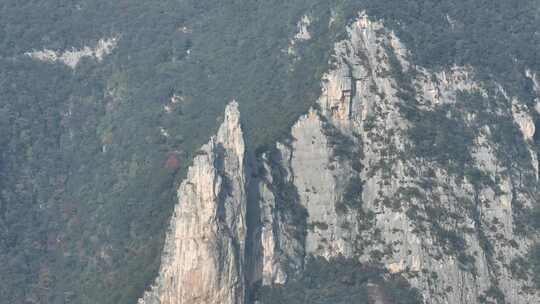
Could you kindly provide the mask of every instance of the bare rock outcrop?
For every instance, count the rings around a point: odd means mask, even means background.
[[[100,39],[94,47],[85,46],[84,48],[80,49],[71,48],[70,50],[60,51],[56,51],[48,49],[40,50],[35,50],[31,52],[26,52],[25,55],[33,59],[46,62],[59,62],[64,64],[73,69],[75,69],[81,60],[85,57],[92,58],[100,62],[116,48],[118,41],[118,37],[111,37],[113,38]]]
[[[167,237],[159,276],[150,291],[146,292],[139,304],[178,304],[205,303],[242,304],[252,285],[286,284],[293,278],[301,275],[310,256],[329,259],[340,256],[383,267],[390,273],[399,273],[421,292],[425,302],[438,304],[501,303],[530,304],[540,302],[540,295],[525,270],[516,275],[516,262],[525,258],[535,238],[525,232],[519,222],[538,197],[538,157],[532,144],[535,136],[534,108],[509,95],[500,84],[479,81],[471,67],[457,66],[435,71],[413,64],[408,51],[393,32],[362,12],[347,30],[348,38],[335,44],[331,68],[323,78],[321,94],[315,105],[292,126],[289,140],[281,142],[249,163],[254,180],[246,181],[245,147],[236,102],[227,107],[224,121],[217,134],[201,149],[178,191],[178,200]],[[247,198],[255,211],[246,215]],[[527,72],[536,85],[536,76]]]
[[[193,304],[197,303],[220,304],[239,304],[244,303],[245,286],[244,281],[244,256],[246,233],[246,217],[245,170],[244,164],[245,148],[237,102],[232,102],[226,108],[224,121],[215,137],[211,138],[209,142],[201,148],[188,172],[187,177],[178,188],[178,199],[167,235],[158,277],[149,291],[139,300],[139,304]]]
[[[265,264],[262,275],[264,284],[281,283],[297,270],[287,272],[287,267],[277,269],[275,261],[286,255],[289,262],[296,253],[296,260],[312,255],[328,258],[342,256],[359,259],[367,263],[382,263],[392,273],[401,273],[422,292],[426,303],[481,303],[485,301],[505,301],[509,303],[538,303],[540,297],[528,277],[516,278],[512,269],[514,261],[524,258],[533,239],[517,232],[516,216],[533,203],[535,195],[528,190],[524,180],[537,181],[537,155],[527,146],[536,131],[527,107],[516,105],[516,98],[475,80],[474,69],[454,66],[449,70],[433,71],[411,64],[407,50],[392,31],[387,30],[381,22],[372,20],[363,13],[348,29],[348,38],[335,45],[332,69],[325,76],[322,83],[322,93],[316,105],[291,128],[292,141],[286,145],[278,144],[275,149],[288,156],[280,159],[280,167],[289,169],[288,179],[297,193],[297,203],[306,210],[305,236],[284,242],[292,236],[276,216],[266,216],[262,245]],[[439,119],[460,125],[464,130],[464,140],[470,141],[459,155],[447,156],[459,160],[445,160],[414,147],[422,141],[413,141],[414,132],[419,132],[414,119],[428,119],[418,115],[439,115]],[[495,120],[505,120],[511,123],[505,127],[521,137],[525,153],[519,165],[509,163],[505,158],[505,145]],[[266,194],[261,202],[265,215],[276,209],[271,198]],[[474,105],[490,99],[489,107],[476,111]],[[303,244],[304,250],[290,249],[294,246],[279,246],[296,242]],[[440,129],[438,137],[461,131]],[[450,145],[447,138],[440,138],[441,142]]]

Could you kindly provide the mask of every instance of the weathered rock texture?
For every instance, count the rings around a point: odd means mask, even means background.
[[[246,208],[244,154],[244,138],[240,127],[239,114],[236,102],[229,104],[225,112],[225,118],[216,136],[203,146],[189,169],[187,177],[178,189],[178,199],[170,225],[170,230],[167,235],[159,275],[150,291],[146,292],[139,303],[150,304],[188,304],[192,303],[235,304],[244,303],[244,256],[246,233]]]
[[[255,176],[248,186],[244,173],[244,144],[235,102],[227,108],[225,120],[216,137],[203,147],[178,191],[178,201],[167,238],[159,278],[139,303],[244,303],[244,284],[286,284],[290,278],[301,274],[308,256],[332,257],[343,256],[386,267],[389,272],[403,274],[422,294],[426,303],[540,303],[540,296],[534,288],[526,271],[519,271],[519,265],[534,240],[520,221],[538,196],[538,157],[533,146],[536,129],[533,117],[536,106],[509,95],[500,84],[476,81],[474,70],[468,67],[453,67],[446,70],[432,71],[412,64],[407,50],[395,35],[378,22],[361,15],[348,29],[348,39],[336,44],[331,69],[322,80],[322,93],[315,106],[291,128],[291,140],[277,144],[250,165]],[[249,191],[250,204],[258,206],[250,216],[250,233],[246,234],[246,198]],[[248,264],[244,259],[245,240],[250,242]],[[535,75],[527,71],[536,91],[540,91]]]
[[[539,303],[540,297],[527,277],[519,277],[512,273],[513,263],[525,256],[532,238],[517,232],[516,218],[531,205],[537,194],[529,191],[536,188],[538,169],[537,157],[530,143],[535,133],[535,126],[528,106],[507,94],[500,86],[486,87],[475,79],[473,70],[467,66],[434,72],[410,63],[408,52],[394,34],[363,14],[348,29],[349,39],[336,44],[332,69],[322,82],[323,92],[315,107],[295,124],[291,131],[293,141],[276,147],[279,158],[274,166],[284,172],[282,182],[268,176],[262,178],[261,192],[262,252],[261,280],[263,284],[282,283],[290,276],[301,272],[302,260],[311,254],[328,258],[340,255],[374,263],[383,263],[390,272],[404,274],[414,286],[420,289],[427,303],[481,303],[485,301],[505,301],[509,303]],[[459,122],[461,126],[450,125],[439,132],[443,143],[462,127],[472,140],[458,160],[440,161],[441,155],[454,148],[449,146],[437,155],[422,155],[414,140],[415,116],[424,119],[419,113],[427,116],[442,112],[441,118]],[[519,162],[505,160],[505,142],[501,142],[492,119],[509,122],[509,129],[522,136],[517,142],[527,151]],[[283,219],[302,207],[306,211],[305,234],[291,234],[292,229]],[[267,185],[290,184],[288,205],[273,198],[284,190]],[[474,103],[482,104],[482,100],[497,100],[478,111],[474,109],[474,104],[463,104],[464,96],[474,96]],[[301,223],[297,221],[291,224],[297,228]]]

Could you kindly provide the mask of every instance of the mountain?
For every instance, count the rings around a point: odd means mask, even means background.
[[[539,177],[540,63],[540,7],[536,1],[509,3],[502,1],[368,1],[228,1],[119,1],[8,1],[0,7],[0,257],[0,303],[137,303],[141,304],[214,303],[540,303]]]

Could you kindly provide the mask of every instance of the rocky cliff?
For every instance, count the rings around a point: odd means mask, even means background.
[[[237,102],[233,102],[226,108],[224,121],[215,136],[201,148],[189,169],[187,176],[178,189],[178,200],[171,221],[165,244],[159,275],[151,289],[139,300],[139,304],[213,303],[217,304],[236,303],[243,303],[245,290],[244,281],[244,256],[246,233],[246,207],[244,153],[245,146],[238,113]]]
[[[538,197],[538,157],[534,147],[535,122],[539,107],[512,96],[497,82],[477,79],[473,68],[456,66],[445,70],[430,70],[414,64],[407,50],[394,33],[362,13],[347,29],[347,39],[336,43],[330,71],[323,77],[321,95],[314,106],[291,129],[290,138],[252,160],[253,182],[246,182],[245,150],[236,103],[227,106],[223,124],[214,138],[203,147],[178,190],[178,201],[171,222],[159,276],[152,288],[138,303],[244,303],[245,287],[260,282],[264,285],[284,284],[301,275],[308,257],[345,257],[384,267],[388,273],[400,274],[421,291],[425,303],[539,303],[540,297],[527,272],[520,266],[535,238],[521,222]],[[256,210],[246,216],[247,197]],[[533,89],[539,90],[535,75],[524,71],[534,83]],[[248,228],[246,217],[252,218]]]
[[[391,273],[404,273],[431,303],[474,303],[484,300],[499,301],[504,299],[510,303],[534,303],[538,301],[538,294],[527,279],[518,279],[512,273],[512,264],[526,253],[531,240],[517,232],[516,218],[522,209],[532,206],[537,194],[529,190],[536,187],[538,162],[531,141],[536,130],[531,116],[535,109],[506,94],[503,87],[476,82],[472,69],[465,67],[454,67],[450,70],[430,71],[409,62],[407,51],[394,34],[384,28],[381,22],[374,22],[362,14],[348,29],[349,39],[336,44],[333,68],[323,80],[323,93],[315,107],[292,128],[292,140],[288,146],[279,145],[277,149],[290,157],[280,159],[280,167],[290,168],[290,178],[298,194],[298,204],[307,210],[306,234],[303,240],[305,254],[330,258],[340,255],[358,258],[367,262],[383,262]],[[274,252],[299,251],[279,244],[288,236],[278,224],[265,224],[261,247],[268,248],[265,260],[279,261]],[[522,161],[508,161],[501,132],[522,132],[517,142],[525,153]],[[283,263],[276,262],[273,267],[263,264],[263,282],[274,277],[274,283],[282,283]],[[422,120],[438,119],[441,130],[422,130]],[[467,147],[454,151],[452,136],[470,140]],[[509,130],[499,130],[495,120],[507,120]],[[475,104],[485,102],[486,108],[474,109]],[[263,200],[263,211],[274,205]],[[429,151],[422,151],[423,141],[427,141]],[[270,226],[276,227],[273,234],[266,232]],[[464,100],[464,95],[476,98]]]

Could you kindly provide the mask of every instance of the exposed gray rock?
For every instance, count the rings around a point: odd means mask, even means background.
[[[322,78],[322,93],[314,107],[293,125],[290,141],[279,143],[250,166],[258,170],[253,182],[246,183],[244,159],[245,150],[236,103],[228,105],[223,125],[198,156],[178,191],[179,198],[167,237],[160,273],[152,289],[140,300],[140,304],[172,303],[244,303],[245,284],[285,284],[290,278],[301,274],[306,260],[309,256],[354,258],[366,263],[382,264],[391,273],[401,273],[422,292],[426,303],[539,303],[540,297],[527,274],[517,277],[512,271],[512,263],[526,255],[534,237],[519,231],[519,215],[528,210],[537,196],[538,158],[532,144],[535,131],[533,109],[506,93],[500,85],[478,81],[472,68],[455,66],[445,70],[434,71],[412,64],[407,50],[392,31],[361,13],[357,20],[348,27],[348,39],[336,43],[331,70]],[[419,152],[413,139],[416,121],[406,114],[411,113],[436,114],[439,119],[447,118],[457,124],[455,132],[467,132],[467,147],[457,159],[439,160]],[[513,139],[525,149],[519,160],[508,160],[501,132],[521,135]],[[247,192],[252,193],[250,204],[256,204],[251,235],[246,233]],[[481,111],[474,110],[475,103],[490,100]],[[492,120],[508,121],[502,132]],[[533,80],[538,91],[536,76],[529,71],[526,75]],[[244,254],[246,246],[251,259],[246,265]],[[454,130],[443,130],[442,137]],[[472,107],[462,112],[459,107]],[[244,245],[249,235],[250,246]]]
[[[150,290],[139,300],[139,304],[188,304],[192,303],[237,304],[244,303],[245,288],[244,283],[244,257],[246,233],[246,217],[245,171],[244,164],[245,146],[240,124],[237,102],[232,102],[226,108],[224,121],[215,137],[202,147],[189,170],[187,176],[178,189],[178,200],[170,224],[170,230],[167,235],[158,278]]]
[[[540,299],[537,291],[531,288],[530,280],[513,277],[509,266],[515,258],[523,257],[532,240],[515,232],[514,208],[529,207],[534,198],[519,181],[522,175],[537,176],[538,164],[535,153],[531,149],[529,167],[511,168],[497,152],[502,143],[494,142],[489,126],[480,127],[471,149],[470,167],[486,178],[481,181],[433,161],[411,153],[408,131],[413,125],[405,116],[401,108],[407,106],[420,111],[438,111],[444,106],[453,106],[464,91],[485,98],[505,91],[492,92],[474,79],[474,71],[467,67],[454,67],[446,71],[431,71],[408,62],[408,52],[393,33],[385,29],[381,22],[372,21],[363,13],[348,29],[349,38],[336,44],[333,68],[322,80],[322,94],[315,107],[295,124],[291,131],[293,140],[287,148],[291,156],[281,160],[281,167],[290,168],[292,182],[297,191],[299,203],[306,209],[308,215],[304,243],[305,250],[303,258],[313,255],[329,258],[341,255],[366,261],[385,264],[389,272],[403,273],[413,285],[421,290],[427,303],[480,303],[482,299],[493,300],[503,296],[507,303],[537,303]],[[282,235],[283,228],[276,229],[278,218],[265,216],[265,231],[262,243],[265,264],[262,275],[264,284],[281,283],[283,269],[276,270],[274,262],[282,255],[295,255],[286,247],[279,247],[275,239],[291,237]],[[535,127],[528,109],[520,105],[514,97],[505,96],[496,115],[516,120],[514,127],[522,132],[525,146],[534,134]],[[484,123],[472,112],[460,117],[469,128]],[[274,208],[270,195],[263,195],[264,214],[271,214],[265,209]]]
[[[288,160],[291,160],[291,147],[278,143],[275,151],[264,154],[260,160],[262,174],[257,181],[260,207],[260,234],[254,239],[255,247],[261,248],[259,252],[261,256],[254,280],[260,281],[265,285],[286,283],[290,275],[300,274],[303,268],[305,252],[304,243],[306,225],[305,220],[305,212],[299,201],[298,194],[293,183],[294,176]]]
[[[59,62],[65,64],[74,70],[82,58],[87,57],[93,58],[100,62],[104,59],[104,57],[112,52],[116,48],[118,41],[118,37],[111,37],[113,38],[100,39],[94,47],[85,46],[84,48],[80,49],[71,48],[71,50],[61,51],[57,51],[46,49],[38,51],[27,52],[23,54],[30,57],[33,59],[46,62]]]

